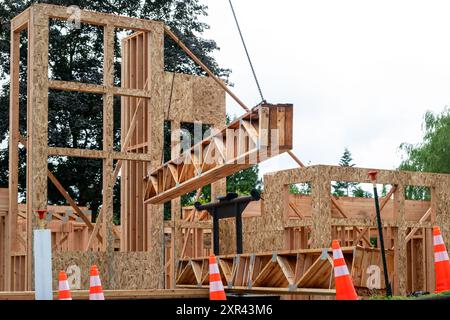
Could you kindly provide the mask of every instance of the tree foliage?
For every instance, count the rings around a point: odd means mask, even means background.
[[[450,108],[446,107],[439,115],[432,112],[427,112],[424,116],[422,127],[424,134],[421,142],[415,145],[407,143],[402,143],[399,148],[403,153],[402,161],[399,167],[400,170],[416,171],[442,173],[450,173]]]
[[[26,0],[2,1],[0,8],[0,83],[4,83],[0,95],[0,113],[3,119],[8,119],[9,103],[9,52],[10,20],[36,1],[66,6],[76,5],[81,8],[101,12],[164,21],[216,75],[226,80],[231,70],[220,68],[212,56],[213,52],[219,49],[215,41],[200,36],[210,26],[200,21],[201,17],[207,15],[207,6],[200,4],[198,0],[108,0],[102,1],[72,0],[30,1]],[[82,24],[80,29],[69,28],[64,21],[52,21],[50,26],[49,43],[49,67],[51,79],[95,83],[102,83],[103,55],[103,32],[101,28]],[[49,145],[76,148],[102,149],[102,95],[49,91]],[[101,161],[87,159],[52,157],[49,161],[49,167],[69,193],[81,206],[89,206],[95,213],[101,202],[102,170]],[[165,70],[201,75],[205,74],[171,39],[165,37]],[[21,117],[20,122],[20,133],[26,137],[26,72],[27,58],[25,37],[22,37],[20,80],[21,91],[20,100]],[[8,150],[0,150],[0,186],[6,187],[8,183]],[[120,100],[116,97],[114,120],[114,148],[120,150]],[[125,31],[118,30],[115,39],[115,84],[120,86],[120,46],[119,35]],[[19,190],[23,193],[25,186],[25,152],[21,150],[20,161]],[[48,197],[50,204],[62,204],[66,201],[50,183]],[[117,222],[120,197],[119,182],[117,182],[114,192],[115,217]],[[0,121],[0,142],[8,138],[8,121]]]
[[[353,189],[357,187],[357,183],[350,182],[344,181],[337,181],[333,186],[333,190],[334,190],[333,194],[336,196],[350,196]],[[345,148],[343,154],[340,159],[339,164],[340,166],[345,167],[351,167],[355,166],[355,164],[351,162],[353,161],[352,155],[348,148]]]
[[[302,183],[300,184],[293,184],[289,185],[289,192],[290,194],[299,195],[310,195],[311,193],[311,183]]]
[[[424,134],[421,142],[415,145],[408,143],[402,143],[399,148],[403,153],[400,165],[399,170],[428,172],[443,173],[450,174],[450,108],[446,107],[439,115],[432,112],[426,112],[424,116],[422,127]],[[429,188],[420,186],[407,186],[405,192],[406,198],[416,200],[429,200],[431,196]]]
[[[333,189],[333,195],[340,197],[345,196],[350,197],[350,196],[362,198],[368,198],[373,197],[371,193],[363,189],[360,183],[345,181],[337,181],[332,185]],[[338,164],[342,167],[354,167],[353,158],[351,153],[349,149],[345,147],[343,154]]]
[[[370,198],[372,197],[372,193],[369,192],[364,190],[361,186],[356,186],[352,191],[352,193],[353,197],[364,198]]]

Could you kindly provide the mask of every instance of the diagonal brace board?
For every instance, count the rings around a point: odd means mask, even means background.
[[[228,127],[216,132],[184,152],[177,158],[169,161],[151,173],[146,179],[145,203],[160,204],[200,188],[213,182],[287,151],[292,149],[292,136],[293,106],[289,104],[282,104],[276,105],[262,104],[231,123]]]

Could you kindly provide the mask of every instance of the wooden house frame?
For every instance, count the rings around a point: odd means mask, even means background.
[[[53,19],[70,21],[73,13],[64,7],[45,4],[34,4],[11,21],[11,56],[10,129],[9,206],[5,219],[6,230],[5,257],[8,262],[14,251],[15,231],[18,209],[18,148],[20,143],[27,148],[27,175],[26,192],[27,216],[26,289],[30,290],[33,286],[32,245],[32,230],[37,227],[35,212],[47,208],[47,178],[51,181],[90,230],[90,238],[83,253],[67,252],[55,254],[53,258],[54,272],[74,261],[86,268],[94,261],[99,261],[100,270],[111,275],[105,281],[107,287],[118,288],[124,283],[134,288],[140,285],[150,288],[163,287],[163,204],[144,204],[144,184],[147,173],[157,169],[162,163],[164,121],[171,121],[172,132],[177,132],[183,122],[203,122],[221,130],[225,125],[225,94],[227,93],[251,115],[250,110],[178,39],[174,33],[161,22],[133,18],[80,10],[77,23],[91,24],[103,28],[103,84],[96,84],[49,80],[48,73],[49,21]],[[92,150],[48,146],[48,90],[53,90],[99,94],[103,95],[103,150]],[[102,205],[95,226],[89,221],[52,172],[47,169],[49,156],[77,157],[102,160]],[[164,71],[164,35],[169,36],[207,73],[208,77],[198,77],[172,74]],[[21,137],[19,131],[19,95],[20,37],[23,30],[27,30],[28,40],[27,113],[27,137]],[[113,211],[113,187],[120,170],[122,174],[122,203],[123,221],[120,253],[114,252]],[[122,40],[122,83],[120,87],[114,86],[114,39],[116,29],[134,30],[134,34]],[[114,96],[120,96],[122,108],[121,119],[121,151],[115,151],[113,147],[113,106]],[[126,281],[130,276],[121,268],[116,274],[109,268],[115,264],[123,266],[128,270],[134,270],[140,266],[146,280],[138,279],[134,282]],[[212,197],[225,193],[225,179],[215,179],[203,184],[212,183]],[[179,192],[164,201],[171,201],[173,218],[181,211]],[[5,263],[5,283],[8,290],[13,272],[9,263]],[[179,137],[172,136],[172,156],[177,157]],[[174,100],[170,114],[166,111],[168,98]],[[292,144],[292,134],[286,136],[288,150]],[[239,170],[243,165],[235,165],[230,172]],[[91,251],[93,246],[100,247],[100,251]],[[292,112],[287,121],[292,121]]]
[[[75,213],[88,226],[90,238],[83,252],[54,252],[53,267],[55,286],[57,272],[71,264],[78,264],[86,275],[91,263],[98,263],[106,289],[164,288],[164,282],[176,287],[178,259],[189,273],[190,258],[197,259],[196,265],[204,264],[203,230],[211,229],[211,223],[205,215],[193,213],[183,220],[179,190],[154,201],[145,194],[152,177],[161,168],[174,179],[167,189],[178,188],[175,174],[170,166],[162,164],[164,121],[170,121],[172,132],[176,132],[183,122],[201,121],[219,128],[225,126],[225,93],[229,94],[249,115],[253,112],[228,89],[163,23],[159,22],[80,10],[79,22],[101,26],[104,31],[104,65],[102,85],[48,80],[49,19],[67,20],[72,17],[65,7],[43,4],[34,4],[11,21],[11,79],[8,208],[0,207],[0,230],[6,234],[4,247],[0,249],[6,259],[3,263],[5,289],[10,291],[14,273],[12,261],[15,256],[16,225],[19,212],[18,201],[18,144],[25,145],[27,150],[26,220],[27,232],[25,260],[25,290],[33,290],[32,230],[37,227],[35,210],[47,209],[47,184],[49,179],[64,197]],[[280,252],[281,258],[276,261],[283,270],[284,260],[293,260],[287,250],[302,254],[309,250],[329,247],[333,237],[342,237],[348,247],[369,246],[366,231],[374,227],[374,221],[353,216],[342,200],[331,196],[331,181],[369,182],[368,169],[325,166],[313,166],[272,173],[264,176],[265,191],[257,214],[244,219],[244,258],[261,253],[267,261],[266,252]],[[410,277],[426,289],[432,289],[432,265],[422,257],[413,257],[407,247],[417,240],[424,256],[432,253],[428,240],[432,225],[439,225],[450,248],[450,175],[379,170],[378,183],[393,185],[391,191],[380,203],[390,209],[393,217],[384,221],[384,227],[389,230],[388,239],[393,242],[393,276],[395,293],[406,294]],[[48,147],[48,90],[83,92],[103,95],[103,150],[86,150]],[[99,220],[94,226],[48,168],[48,156],[80,157],[101,160],[103,176],[102,208]],[[164,35],[171,37],[210,77],[204,77],[171,74],[164,71]],[[19,77],[21,32],[28,30],[27,138],[19,135]],[[407,186],[425,186],[431,189],[430,208],[414,221],[406,219],[404,190]],[[120,170],[122,170],[122,211],[121,252],[114,252],[113,205],[113,187]],[[122,87],[115,87],[113,81],[115,28],[137,31],[122,41]],[[308,204],[309,215],[305,215],[288,195],[289,184],[310,182],[312,189]],[[121,151],[115,151],[113,147],[113,96],[120,96],[122,104],[121,123]],[[230,235],[234,229],[232,221],[224,221],[221,231],[221,250],[229,261],[235,258],[229,250],[234,240]],[[212,197],[226,192],[225,179],[212,180]],[[172,220],[163,222],[163,206],[160,201],[171,201]],[[179,157],[179,134],[172,137],[172,159]],[[175,100],[169,116],[165,113],[169,96]],[[409,261],[419,260],[421,273],[426,273],[426,280]],[[292,140],[284,148],[299,165],[304,166],[290,151]],[[188,277],[184,274],[184,282],[197,285],[203,282]],[[164,231],[171,236],[170,248],[165,248]],[[241,167],[236,167],[220,176],[221,178]],[[81,282],[85,288],[89,282],[86,276]],[[187,248],[191,239],[196,248]],[[292,125],[287,131],[292,139]]]

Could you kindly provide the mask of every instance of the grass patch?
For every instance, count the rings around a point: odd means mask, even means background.
[[[369,300],[430,300],[437,299],[446,298],[450,299],[450,291],[446,291],[438,294],[431,294],[423,295],[418,297],[410,296],[394,296],[390,297],[382,296],[378,295],[370,297]]]

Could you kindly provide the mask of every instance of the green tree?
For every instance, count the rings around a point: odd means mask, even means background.
[[[332,193],[336,196],[350,196],[352,189],[353,189],[358,185],[357,183],[342,181],[337,181],[333,186],[334,192]],[[348,148],[345,148],[342,156],[338,164],[342,167],[352,167],[356,165],[352,163],[353,159],[351,153]]]
[[[422,127],[424,134],[421,142],[415,145],[407,143],[400,144],[400,151],[403,152],[402,159],[398,170],[429,172],[442,173],[450,173],[450,108],[446,107],[439,115],[432,112],[426,112],[424,116]],[[421,187],[414,187],[408,186],[405,191],[407,199],[430,199],[431,196],[429,188]]]
[[[289,187],[289,193],[292,194],[298,195],[301,194],[300,188],[295,184],[291,184]]]
[[[352,193],[353,197],[364,198],[371,198],[372,196],[372,194],[371,193],[366,191],[359,186],[356,186],[352,191]]]
[[[381,196],[384,197],[387,195],[387,186],[384,184],[383,184],[381,192]]]
[[[227,192],[235,192],[241,195],[250,195],[251,190],[254,189],[261,191],[262,189],[262,182],[259,176],[259,165],[255,165],[251,167],[238,172],[228,177],[227,178]],[[227,113],[226,122],[228,126],[232,121],[229,115]]]
[[[432,112],[426,112],[422,125],[423,135],[422,142],[415,145],[407,143],[402,143],[399,148],[403,153],[402,161],[399,167],[400,170],[416,171],[442,173],[450,173],[450,108],[446,107],[439,115]]]
[[[249,195],[251,190],[254,189],[261,191],[262,185],[261,179],[259,179],[259,168],[256,164],[255,166],[238,172],[228,177],[227,178],[227,192],[235,192],[241,195]]]
[[[209,26],[200,21],[200,17],[207,15],[207,6],[200,4],[198,0],[106,0],[102,1],[72,0],[51,0],[41,1],[19,0],[16,1],[2,1],[0,8],[0,83],[5,83],[0,93],[0,113],[3,119],[8,119],[9,103],[9,84],[7,75],[9,71],[9,52],[10,20],[28,7],[31,3],[42,2],[66,6],[76,5],[81,8],[95,11],[163,21],[174,31],[213,72],[226,81],[231,70],[220,68],[211,54],[219,48],[213,40],[203,38],[202,34]],[[50,79],[92,83],[101,83],[102,75],[103,51],[102,28],[82,24],[80,29],[68,29],[64,21],[52,21],[50,28],[49,59]],[[102,149],[102,96],[96,95],[49,91],[49,145],[77,148]],[[95,214],[101,202],[101,185],[102,178],[101,161],[85,159],[51,157],[49,161],[49,167],[55,174],[72,197],[82,206],[89,206]],[[204,75],[203,71],[182,51],[174,41],[165,37],[165,70],[200,75]],[[21,92],[20,99],[20,133],[26,137],[26,68],[27,60],[25,40],[22,39],[20,79]],[[0,151],[0,186],[5,187],[8,183],[7,148]],[[120,149],[120,98],[115,99],[115,149]],[[116,65],[115,70],[115,83],[120,86],[120,52],[119,39],[116,35],[115,44]],[[53,186],[49,184],[48,200],[52,204],[62,204],[66,202]],[[20,168],[19,190],[23,193],[25,186],[25,159],[23,149],[20,154],[21,164]],[[115,221],[119,220],[120,187],[118,182],[114,190]],[[8,121],[0,121],[0,142],[8,138]]]
[[[303,183],[299,184],[292,184],[289,186],[289,190],[290,194],[301,195],[310,195],[311,193],[311,184],[309,183]]]

